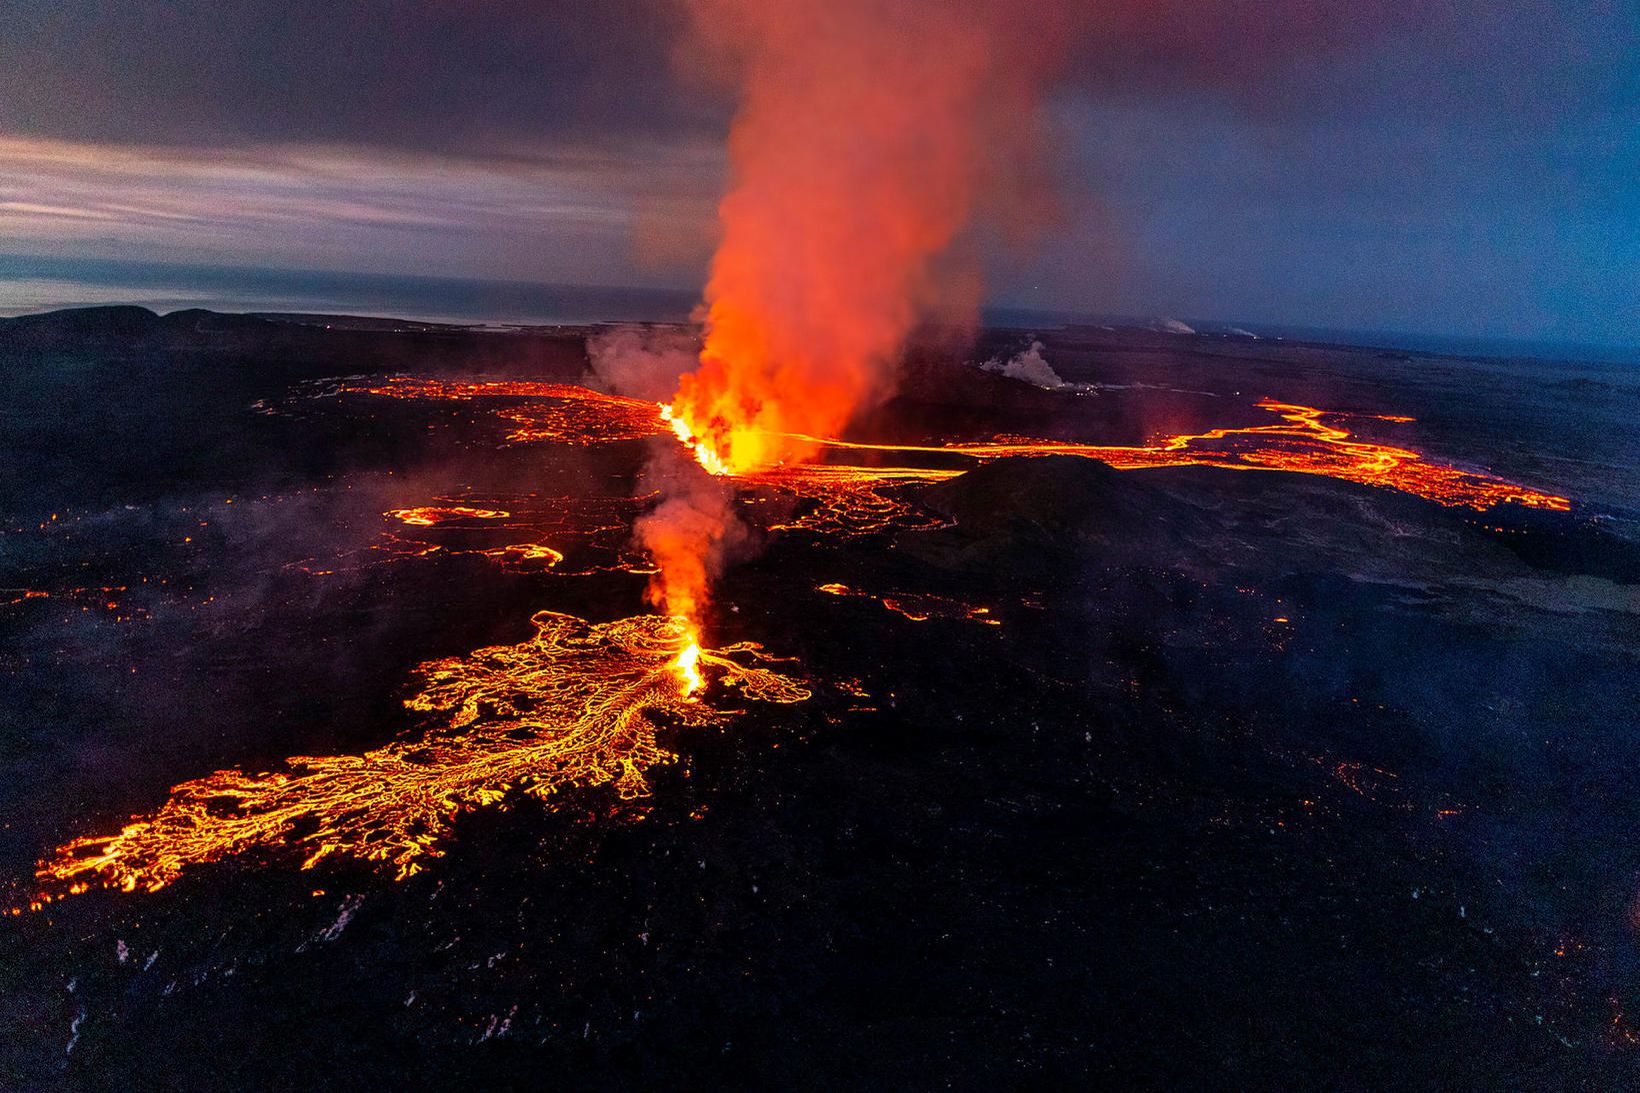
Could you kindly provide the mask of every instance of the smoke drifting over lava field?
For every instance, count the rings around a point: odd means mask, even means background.
[[[421,324],[95,309],[0,323],[0,357],[14,388],[0,423],[0,729],[8,775],[0,785],[0,1016],[8,1087],[288,1088],[319,1068],[342,1084],[911,1086],[1186,1082],[1209,1086],[1623,1085],[1635,1068],[1640,768],[1633,746],[1640,646],[1640,383],[1621,369],[1088,327],[985,331],[967,353],[913,342],[898,387],[839,434],[797,437],[809,460],[708,476],[661,412],[667,386],[634,393],[610,353],[689,341],[684,329],[479,331]],[[717,558],[710,598],[684,619],[655,613],[656,555],[641,529],[678,490],[705,481],[736,537]],[[1053,391],[979,366],[1023,353],[1052,367]]]

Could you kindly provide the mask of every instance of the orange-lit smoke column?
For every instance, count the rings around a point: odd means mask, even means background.
[[[1056,4],[981,0],[701,0],[694,5],[705,46],[733,57],[742,97],[729,142],[734,184],[720,206],[722,235],[706,290],[707,331],[699,370],[683,378],[672,409],[730,473],[743,473],[812,454],[812,448],[783,434],[839,435],[858,406],[886,390],[907,336],[932,311],[971,315],[978,295],[971,266],[953,255],[975,214],[1002,191],[1042,177],[1032,163],[1034,100],[1054,38]]]
[[[1035,101],[1068,4],[1036,0],[694,0],[699,49],[691,58],[720,58],[730,67],[741,98],[729,140],[732,186],[719,207],[722,234],[705,291],[706,331],[699,369],[684,376],[667,414],[679,438],[713,475],[745,475],[813,456],[820,448],[805,437],[840,435],[858,408],[887,392],[908,336],[930,315],[968,322],[978,306],[978,280],[967,254],[967,232],[982,209],[1027,207],[1017,197],[1045,177],[1036,167]],[[672,613],[695,617],[734,533],[732,511],[718,493],[685,484],[638,527],[638,538],[660,567],[650,598]]]

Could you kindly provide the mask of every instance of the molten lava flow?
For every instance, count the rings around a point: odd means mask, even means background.
[[[1402,425],[1413,419],[1397,415],[1355,415],[1264,398],[1256,405],[1281,419],[1269,425],[1217,428],[1202,433],[1168,436],[1144,446],[1100,445],[1003,436],[991,441],[910,445],[849,442],[817,432],[765,437],[765,448],[826,454],[830,459],[863,452],[988,462],[1001,458],[1066,455],[1096,459],[1120,470],[1175,466],[1210,466],[1237,470],[1264,469],[1319,475],[1407,492],[1445,505],[1483,510],[1501,504],[1565,511],[1571,504],[1567,498],[1433,461],[1412,449],[1356,439],[1342,423],[1354,415]],[[586,443],[591,438],[630,438],[629,430],[644,421],[645,436],[672,432],[706,470],[744,487],[762,488],[797,498],[808,506],[798,515],[769,525],[772,530],[859,532],[918,525],[914,506],[896,492],[900,487],[948,479],[962,472],[958,468],[907,466],[864,467],[837,463],[789,463],[731,474],[731,466],[670,407],[623,399],[565,385],[518,383],[460,384],[402,378],[369,391],[399,397],[468,399],[492,395],[576,405],[587,433],[565,442]],[[548,410],[526,402],[520,412],[541,418]],[[462,511],[454,507],[441,510],[401,510],[405,513]]]
[[[1005,458],[1064,455],[1095,459],[1120,470],[1184,466],[1210,466],[1234,470],[1277,470],[1325,476],[1409,493],[1448,506],[1484,510],[1504,503],[1562,511],[1571,508],[1568,498],[1533,490],[1490,475],[1432,462],[1412,449],[1354,440],[1349,430],[1321,419],[1347,418],[1347,414],[1266,399],[1256,405],[1282,418],[1280,424],[1216,429],[1204,433],[1175,435],[1146,446],[1097,445],[1002,436],[991,442],[938,445],[903,445],[850,442],[813,437],[802,438],[824,449],[922,455],[959,456],[983,463]],[[875,479],[889,483],[918,473],[949,476],[955,472],[899,468],[848,468],[862,483]],[[1403,424],[1412,418],[1382,415],[1379,419]]]
[[[697,547],[732,526],[727,506],[771,493],[809,508],[774,526],[830,534],[935,526],[903,491],[962,473],[951,467],[873,467],[807,463],[703,479],[710,488],[676,512],[677,494],[645,516],[667,533],[698,518],[703,526],[674,540],[645,539],[664,578],[685,575],[679,585],[660,584],[670,613],[595,624],[548,611],[534,616],[535,637],[421,665],[422,689],[406,705],[440,720],[427,733],[359,755],[291,758],[278,772],[224,770],[176,787],[163,807],[110,835],[76,838],[39,865],[40,904],[95,886],[153,890],[167,885],[192,866],[248,851],[300,846],[308,866],[331,856],[383,863],[406,877],[436,854],[456,815],[522,793],[544,800],[565,787],[611,785],[623,799],[647,793],[646,769],[675,759],[656,740],[661,724],[712,725],[732,715],[702,700],[714,688],[737,688],[748,699],[789,704],[810,697],[804,685],[775,669],[755,644],[703,649],[695,623],[707,569]],[[1482,509],[1506,503],[1549,509],[1569,508],[1568,499],[1430,461],[1408,449],[1358,440],[1340,422],[1349,416],[1268,399],[1258,405],[1280,419],[1270,424],[1177,435],[1140,447],[1090,445],[1021,438],[943,445],[866,444],[807,434],[794,438],[800,447],[834,456],[860,452],[973,463],[1023,456],[1070,455],[1098,459],[1120,469],[1197,465],[1316,474],[1408,492],[1447,505]],[[588,437],[624,438],[641,423],[648,436],[668,428],[657,407],[551,384],[446,385],[433,381],[396,381],[377,391],[395,397],[472,399],[492,395],[577,406]],[[517,499],[505,508],[450,504],[394,510],[388,515],[412,527],[507,519],[533,505],[523,526],[582,536],[625,534],[634,499]],[[924,593],[869,596],[911,621],[946,616],[996,625],[988,609]],[[555,564],[563,555],[540,542],[477,549],[486,555]],[[47,596],[43,591],[8,589],[9,604]],[[1339,780],[1353,789],[1364,785],[1355,771],[1340,767]],[[838,583],[820,588],[835,595],[866,595]],[[405,551],[438,551],[437,544],[404,544]]]
[[[729,466],[712,446],[694,432],[684,418],[676,414],[670,404],[661,404],[660,409],[661,417],[669,426],[676,437],[693,456],[703,469],[715,476],[724,476],[732,473]]]
[[[555,442],[576,445],[640,439],[665,433],[668,425],[658,417],[655,403],[598,392],[576,385],[523,381],[462,382],[398,376],[381,385],[342,387],[338,393],[361,393],[401,399],[464,402],[480,399],[508,400],[496,413],[516,426],[506,438],[513,443]]]
[[[510,512],[503,510],[495,510],[458,506],[439,507],[430,506],[392,510],[383,515],[413,526],[431,526],[464,518],[484,520],[505,519],[511,516]]]
[[[389,533],[379,548],[395,557],[475,554],[491,559],[506,569],[533,570],[555,567],[565,559],[563,553],[544,543],[531,541],[507,543],[499,546],[483,548],[448,547],[442,544],[410,540]],[[458,505],[444,505],[391,510],[383,515],[412,527],[439,528],[453,524],[463,529],[472,521],[490,522],[511,520],[512,510],[482,508]],[[530,527],[529,522],[502,524],[504,528]]]
[[[769,530],[804,531],[819,534],[855,536],[896,528],[901,529],[926,529],[941,526],[945,521],[922,513],[904,494],[902,487],[947,480],[963,472],[951,469],[897,468],[864,468],[833,464],[801,464],[776,468],[747,478],[747,483],[795,498],[804,506],[801,512],[769,525]]]
[[[423,687],[406,705],[439,718],[428,733],[359,755],[290,758],[280,771],[261,773],[226,770],[177,786],[161,810],[131,822],[115,834],[77,838],[38,866],[46,891],[37,904],[94,886],[151,891],[168,885],[191,866],[258,849],[300,848],[306,868],[330,856],[379,863],[403,879],[436,855],[456,815],[470,809],[501,804],[514,792],[545,800],[566,787],[611,785],[623,800],[648,795],[647,768],[676,759],[656,741],[661,722],[698,726],[720,723],[732,715],[698,700],[710,672],[713,683],[758,701],[793,704],[811,695],[800,682],[768,666],[771,660],[750,642],[718,650],[702,649],[682,619],[646,615],[598,625],[558,613],[541,612],[533,618],[537,634],[521,644],[480,649],[467,656],[433,661],[420,666]]]
[[[544,496],[532,493],[502,497],[438,497],[438,504],[389,510],[383,516],[403,526],[386,532],[366,547],[347,547],[332,555],[310,557],[286,564],[286,568],[320,576],[359,571],[418,558],[483,557],[510,571],[540,572],[548,569],[577,574],[620,571],[652,574],[651,559],[632,548],[632,520],[648,498],[628,496]]]
[[[885,608],[914,622],[924,622],[935,618],[969,620],[992,626],[1000,626],[1002,622],[992,616],[991,608],[971,604],[949,597],[928,593],[897,593],[890,595],[878,595],[857,590],[839,582],[819,585],[816,590],[835,596],[864,598],[878,602]]]
[[[482,550],[483,555],[496,561],[504,568],[515,569],[552,568],[564,561],[564,554],[547,545],[539,543],[518,543]]]

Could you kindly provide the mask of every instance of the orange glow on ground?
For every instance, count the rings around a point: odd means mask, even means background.
[[[1265,398],[1256,405],[1280,420],[1263,425],[1211,429],[1203,433],[1166,436],[1142,446],[1102,445],[1004,436],[987,442],[888,444],[852,442],[810,433],[770,433],[745,451],[796,453],[838,459],[850,452],[957,457],[981,464],[1003,458],[1066,455],[1095,459],[1122,471],[1174,466],[1210,466],[1234,470],[1276,470],[1319,475],[1406,492],[1444,505],[1484,510],[1504,503],[1565,512],[1571,505],[1567,498],[1434,461],[1413,449],[1357,439],[1345,423],[1350,417],[1367,417],[1399,425],[1414,420],[1400,415],[1355,415]],[[399,398],[465,400],[493,397],[524,400],[526,405],[502,409],[554,427],[509,436],[516,443],[547,439],[582,444],[673,433],[708,471],[804,497],[825,506],[834,501],[856,516],[873,504],[882,505],[887,522],[898,506],[879,495],[882,488],[952,478],[961,470],[913,466],[873,467],[794,461],[750,464],[726,458],[700,438],[679,406],[654,404],[563,384],[518,382],[464,383],[402,378],[381,385],[348,389]]]

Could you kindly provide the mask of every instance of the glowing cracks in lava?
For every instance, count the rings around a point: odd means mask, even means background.
[[[1241,470],[1262,469],[1321,475],[1414,494],[1444,505],[1484,510],[1502,504],[1563,511],[1571,507],[1568,498],[1518,485],[1491,475],[1434,462],[1413,449],[1359,440],[1339,422],[1353,415],[1264,398],[1256,405],[1281,419],[1275,423],[1168,436],[1142,446],[1099,445],[1002,436],[990,442],[907,445],[856,443],[820,435],[769,432],[754,446],[748,433],[746,450],[836,456],[853,451],[967,458],[979,463],[1012,457],[1068,455],[1096,459],[1120,470],[1199,465]],[[789,462],[755,468],[739,467],[699,436],[679,406],[642,402],[561,384],[497,383],[462,384],[402,377],[382,386],[350,389],[399,398],[469,400],[493,396],[519,402],[517,413],[539,420],[573,409],[551,428],[509,437],[514,443],[549,439],[578,444],[672,433],[708,473],[753,486],[765,486],[816,503],[815,511],[771,530],[874,530],[903,523],[913,515],[908,507],[881,494],[887,488],[954,477],[961,470],[913,466],[861,467],[837,463]],[[1400,425],[1413,419],[1396,415],[1362,415]]]
[[[913,622],[925,622],[932,619],[967,620],[990,626],[1002,626],[1001,620],[993,617],[991,608],[967,603],[950,597],[927,593],[901,593],[881,595],[859,591],[844,584],[832,582],[816,586],[818,591],[834,596],[865,598],[879,603],[885,608]]]
[[[803,437],[826,451],[860,451],[917,456],[959,456],[982,464],[1006,458],[1070,456],[1098,460],[1120,471],[1185,466],[1208,466],[1231,470],[1271,470],[1316,475],[1409,493],[1449,507],[1465,507],[1481,511],[1506,503],[1561,512],[1571,508],[1569,498],[1527,488],[1480,471],[1468,471],[1430,460],[1412,449],[1354,439],[1350,429],[1322,420],[1357,416],[1265,399],[1256,406],[1279,417],[1279,423],[1213,429],[1203,433],[1168,436],[1146,446],[1097,445],[1023,437],[999,437],[989,442],[913,445],[877,444]],[[926,471],[912,467],[840,467],[829,464],[814,470],[851,472],[861,480],[889,481],[919,475],[951,477],[960,471]],[[1379,419],[1402,424],[1413,419],[1380,415]]]
[[[506,438],[509,443],[554,442],[577,446],[635,440],[666,433],[653,402],[604,393],[575,385],[526,381],[457,381],[401,376],[373,386],[344,386],[336,394],[367,394],[398,399],[464,403],[492,399],[496,404],[495,415],[514,424]]]
[[[506,519],[512,515],[509,511],[484,509],[462,506],[426,507],[392,510],[383,515],[409,525],[427,527],[464,518],[484,520]]]
[[[522,567],[532,563],[539,563],[544,569],[556,566],[564,560],[563,553],[545,544],[537,543],[518,543],[487,549],[481,552],[485,556],[498,562],[504,567]]]

